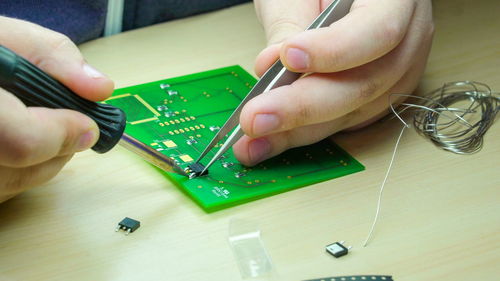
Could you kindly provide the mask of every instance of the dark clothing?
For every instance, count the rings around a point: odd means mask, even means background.
[[[0,15],[26,20],[65,34],[75,42],[80,43],[102,36],[104,28],[107,10],[107,0],[35,0],[0,0]],[[123,31],[145,26],[170,20],[189,16],[222,8],[249,1],[250,0],[124,0]]]

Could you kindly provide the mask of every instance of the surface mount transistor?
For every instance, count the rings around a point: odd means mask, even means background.
[[[351,249],[351,246],[346,247],[343,245],[344,241],[339,241],[341,242],[336,242],[332,244],[326,246],[326,251],[332,255],[337,258],[345,255],[348,254],[349,249]]]
[[[121,221],[119,222],[117,227],[115,230],[115,231],[119,231],[121,229],[125,231],[127,235],[133,232],[140,227],[140,222],[136,220],[126,217]]]
[[[208,174],[208,170],[205,170],[202,174],[202,172],[205,168],[205,166],[203,164],[199,163],[195,163],[190,165],[185,169],[185,171],[189,176],[190,179],[200,176]]]

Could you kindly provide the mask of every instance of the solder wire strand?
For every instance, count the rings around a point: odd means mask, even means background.
[[[391,94],[389,97],[390,110],[391,109],[395,117],[399,119],[403,124],[401,131],[397,139],[391,158],[390,162],[383,181],[380,187],[376,210],[373,222],[369,232],[363,244],[363,247],[366,247],[372,235],[378,220],[381,208],[382,197],[385,186],[389,175],[392,169],[393,164],[395,160],[396,153],[399,146],[400,141],[406,128],[410,128],[409,124],[405,122],[401,116],[402,113],[409,109],[415,108],[420,109],[426,110],[440,114],[441,113],[430,108],[424,106],[413,104],[408,103],[404,103],[400,104],[405,107],[398,112],[397,112],[393,105],[392,100],[393,96],[416,98],[426,100],[429,98],[420,97],[412,95],[402,94]],[[463,120],[464,122],[468,124],[468,122],[459,116],[455,114],[458,118]],[[447,117],[453,120],[455,118]]]
[[[371,237],[375,227],[378,220],[379,214],[380,213],[382,196],[384,189],[386,183],[394,162],[396,153],[401,139],[405,129],[409,125],[403,125],[395,146],[393,152],[390,162],[389,166],[386,173],[383,181],[380,188],[377,205],[376,212],[371,228],[367,237],[363,245],[365,247],[366,247],[368,242]]]

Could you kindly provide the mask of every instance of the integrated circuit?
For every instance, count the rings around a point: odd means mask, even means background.
[[[310,146],[293,149],[253,167],[246,167],[239,163],[230,149],[211,167],[207,175],[199,176],[204,166],[195,165],[194,161],[222,126],[229,116],[239,104],[256,82],[255,78],[237,65],[223,68],[129,87],[116,90],[110,99],[104,102],[122,108],[127,114],[126,133],[170,158],[183,169],[188,171],[196,176],[190,178],[172,173],[163,173],[206,211],[210,212],[229,207],[323,181],[360,171],[364,169],[361,164],[331,141],[326,140]],[[218,149],[214,148],[205,158],[210,159]],[[224,139],[215,147],[220,147]]]

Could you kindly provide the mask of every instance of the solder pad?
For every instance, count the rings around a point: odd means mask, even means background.
[[[127,115],[126,133],[176,161],[184,169],[194,161],[256,82],[256,79],[239,66],[231,66],[224,68],[118,89],[105,103],[114,105],[124,110]],[[210,167],[209,175],[192,179],[173,173],[165,173],[174,183],[206,211],[211,212],[316,183],[360,171],[365,167],[332,142],[326,140],[314,145],[293,149],[253,167],[245,167],[237,161],[231,150],[225,154],[223,158]],[[217,149],[206,156],[205,162],[212,157]]]

